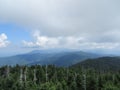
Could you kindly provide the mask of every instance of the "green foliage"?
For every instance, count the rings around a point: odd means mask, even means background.
[[[99,58],[91,59],[83,60],[83,61],[76,64],[72,65],[72,67],[82,67],[87,69],[91,69],[89,68],[94,69],[100,71],[120,71],[120,57],[101,57]]]
[[[78,67],[74,68],[70,68],[56,67],[53,65],[49,65],[46,69],[46,66],[38,66],[40,65],[32,66],[21,66],[17,65],[13,67],[9,67],[9,73],[5,73],[8,71],[6,66],[0,68],[0,90],[119,90],[120,88],[120,73],[119,71],[115,72],[114,73],[110,71],[104,72],[100,70],[101,71],[96,71],[93,69],[85,69]],[[23,72],[21,74],[21,68]],[[46,78],[48,79],[46,82]],[[34,71],[35,69],[36,73]],[[37,77],[36,78],[36,79],[33,78]],[[22,74],[22,78],[21,76]],[[10,75],[7,75],[8,74]]]

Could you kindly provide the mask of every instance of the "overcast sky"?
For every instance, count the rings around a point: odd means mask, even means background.
[[[32,50],[39,48],[68,48],[84,50],[102,50],[108,52],[113,52],[111,51],[117,52],[119,51],[120,43],[120,1],[118,0],[0,0],[0,46],[1,52],[6,52],[12,48],[12,50],[16,49],[21,52],[24,51]]]

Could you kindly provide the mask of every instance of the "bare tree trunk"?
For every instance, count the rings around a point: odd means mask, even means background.
[[[27,68],[26,66],[24,73],[24,80],[26,83],[27,79]]]
[[[6,75],[6,77],[9,78],[10,68],[7,64]]]
[[[23,82],[23,69],[21,67],[20,72],[20,81],[19,79],[21,85]]]
[[[86,90],[86,74],[83,74],[83,86],[84,90]]]
[[[74,79],[74,84],[75,90],[77,90],[77,80],[76,82],[77,76],[77,74],[76,71],[73,77]]]
[[[37,78],[36,75],[36,69],[34,69],[34,76],[33,80],[36,85]]]

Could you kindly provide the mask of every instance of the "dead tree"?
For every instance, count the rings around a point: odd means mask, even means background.
[[[35,84],[37,80],[36,73],[36,69],[34,69],[34,77],[33,80]]]
[[[21,67],[20,72],[20,81],[19,79],[21,85],[23,82],[23,69]]]
[[[83,86],[84,90],[86,90],[86,74],[83,74]]]
[[[10,67],[8,66],[7,65],[6,72],[6,77],[9,78],[10,71]]]
[[[74,82],[76,82],[77,74],[78,73],[75,73],[73,79],[74,77]]]
[[[27,68],[26,66],[24,73],[24,80],[26,83],[27,79]]]

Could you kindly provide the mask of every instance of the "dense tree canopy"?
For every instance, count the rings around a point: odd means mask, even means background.
[[[100,71],[96,71],[93,69],[85,69],[78,67],[80,68],[73,68],[55,67],[54,65],[44,66],[34,65],[36,66],[21,66],[17,65],[13,67],[7,66],[5,66],[0,68],[0,90],[119,90],[120,88],[120,74],[119,70],[118,72],[106,71],[108,72]]]

